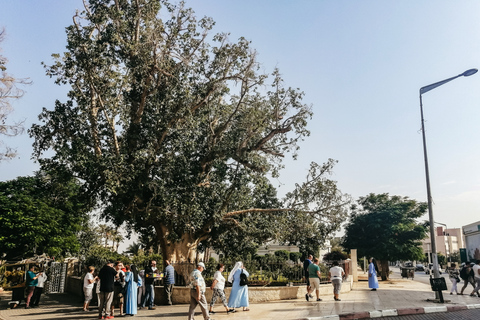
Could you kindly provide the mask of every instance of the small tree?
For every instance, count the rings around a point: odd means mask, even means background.
[[[415,221],[425,214],[427,207],[426,203],[422,203],[399,196],[390,196],[386,193],[377,195],[372,193],[365,197],[361,197],[358,201],[358,205],[352,206],[352,218],[345,228],[345,236],[342,245],[348,249],[357,249],[359,256],[375,257],[380,263],[382,280],[387,280],[389,273],[388,261],[405,260],[420,260],[423,256],[421,245],[421,240],[427,236],[428,229],[426,224],[420,224]]]
[[[328,253],[323,256],[323,260],[327,261],[344,260],[348,259],[348,255],[345,253],[339,250],[335,250]]]

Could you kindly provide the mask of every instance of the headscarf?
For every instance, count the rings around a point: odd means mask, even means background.
[[[243,263],[240,261],[236,262],[236,263],[234,267],[230,273],[228,277],[228,281],[231,283],[233,283],[233,278],[236,271],[243,266]]]
[[[133,280],[138,283],[138,274],[137,267],[135,265],[131,265],[130,268],[133,274]]]

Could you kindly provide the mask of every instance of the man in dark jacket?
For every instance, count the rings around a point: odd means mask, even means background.
[[[155,310],[154,305],[154,283],[157,272],[156,261],[152,260],[151,260],[148,265],[145,269],[145,296],[142,305],[144,308],[147,304],[149,310]]]
[[[117,271],[113,267],[113,262],[108,262],[100,271],[98,276],[100,280],[100,292],[98,296],[99,300],[99,319],[114,319],[113,315],[110,315],[110,311],[114,293],[114,281]]]
[[[464,279],[464,284],[461,290],[460,295],[462,295],[464,291],[467,287],[469,283],[475,288],[474,278],[474,274],[469,261],[467,261],[463,267],[460,272],[460,276],[463,281]]]

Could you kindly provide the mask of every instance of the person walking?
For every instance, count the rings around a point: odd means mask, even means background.
[[[173,288],[175,283],[174,268],[169,260],[165,260],[166,266],[164,270],[164,290],[168,305],[172,305],[172,296]]]
[[[137,314],[137,300],[138,288],[141,284],[141,277],[139,277],[137,269],[135,265],[128,266],[127,264],[126,268],[125,279],[125,284],[126,288],[125,293],[125,314],[131,316]]]
[[[93,294],[93,290],[96,278],[93,274],[96,268],[92,266],[88,266],[88,271],[85,276],[83,285],[84,299],[83,311],[89,311],[89,306],[91,299],[92,301]]]
[[[218,264],[217,266],[217,270],[214,275],[213,280],[211,287],[212,291],[213,289],[212,299],[210,303],[210,307],[209,312],[211,314],[215,314],[215,311],[213,311],[214,306],[217,299],[220,298],[222,301],[223,305],[226,310],[227,314],[231,312],[228,307],[227,302],[227,301],[224,290],[225,286],[225,279],[222,274],[224,270],[224,264]]]
[[[373,257],[369,259],[368,279],[368,284],[371,291],[376,291],[379,287],[377,276],[378,268],[376,262],[376,261]]]
[[[303,265],[304,273],[307,286],[307,292],[309,292],[310,288],[309,274],[308,267],[309,267],[311,263],[312,265],[313,255],[309,254],[307,259],[304,260]],[[309,298],[313,298],[312,294],[311,296],[310,294]]]
[[[460,282],[459,273],[458,269],[456,269],[456,265],[455,263],[451,263],[451,265],[449,269],[448,270],[449,278],[452,283],[452,289],[451,287],[450,295],[454,295],[453,294],[454,291],[457,295],[458,294],[457,287],[457,283]]]
[[[463,266],[460,272],[460,276],[463,281],[464,279],[464,284],[459,295],[463,295],[464,290],[467,288],[468,284],[471,284],[475,290],[475,286],[474,275],[470,261],[467,261]]]
[[[480,260],[476,260],[475,264],[472,268],[474,275],[475,284],[476,284],[475,288],[470,295],[470,296],[474,296],[475,294],[476,293],[479,298],[480,296],[480,291],[479,293],[480,287]]]
[[[98,277],[100,281],[100,288],[98,296],[99,300],[99,319],[112,319],[115,317],[110,314],[113,299],[114,291],[114,282],[117,272],[113,267],[113,262],[109,262],[103,266],[99,273]]]
[[[124,267],[123,263],[120,261],[115,262],[115,269],[117,273],[115,277],[114,284],[114,292],[113,301],[111,305],[111,315],[114,316],[114,310],[115,306],[119,306],[119,315],[123,317],[124,303],[124,298],[125,276],[125,272],[123,271]]]
[[[320,284],[320,280],[321,276],[320,267],[318,266],[319,262],[319,258],[314,258],[313,263],[309,265],[308,269],[309,273],[310,284],[310,288],[305,296],[306,300],[309,301],[312,292],[315,291],[316,293],[316,297],[317,297],[316,301],[322,301],[322,300],[319,296]]]
[[[329,271],[329,276],[333,286],[334,298],[335,301],[341,301],[340,297],[339,296],[341,289],[343,276],[345,275],[344,269],[340,267],[338,261],[334,261],[332,264],[333,266]]]
[[[241,274],[244,273],[248,279],[249,274],[246,270],[242,262],[238,261],[230,273],[228,277],[228,282],[232,283],[232,287],[230,295],[228,301],[228,307],[230,312],[236,312],[235,308],[243,307],[243,311],[250,311],[249,306],[248,285],[241,285],[240,282]]]
[[[205,263],[199,262],[196,269],[190,274],[190,303],[188,315],[188,320],[194,320],[195,308],[199,305],[201,309],[203,316],[204,320],[212,320],[209,315],[207,303],[205,296],[206,286],[202,273],[205,269]]]
[[[25,292],[26,296],[26,304],[25,308],[27,309],[30,308],[30,303],[34,293],[35,288],[38,284],[38,278],[41,273],[40,272],[37,276],[34,272],[35,267],[32,263],[32,265],[30,265],[26,275],[26,288]]]
[[[38,307],[39,305],[41,294],[42,294],[44,289],[44,285],[47,279],[47,275],[45,273],[43,269],[38,275],[37,282],[38,280],[37,286],[35,287],[33,296],[31,302],[32,307]]]
[[[157,271],[156,262],[155,260],[151,260],[150,262],[149,260],[149,264],[145,269],[145,293],[142,305],[142,309],[143,308],[148,305],[148,310],[155,310],[154,305],[154,300],[155,296],[154,291],[154,284],[155,278]]]

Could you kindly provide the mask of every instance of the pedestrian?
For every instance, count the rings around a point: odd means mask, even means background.
[[[36,276],[38,276],[37,280],[38,282],[36,287],[35,287],[33,296],[31,302],[32,307],[38,307],[40,301],[41,293],[42,295],[44,289],[44,285],[47,279],[47,275],[45,274],[44,270],[40,270],[42,271]]]
[[[172,305],[172,297],[173,287],[175,283],[174,268],[169,260],[165,260],[166,266],[164,270],[164,290],[168,305]]]
[[[114,282],[117,272],[113,267],[113,262],[109,262],[103,266],[98,275],[100,287],[98,296],[99,298],[99,319],[112,319],[115,317],[111,313],[110,315],[114,292]]]
[[[35,287],[37,286],[38,282],[38,278],[40,274],[39,272],[39,275],[34,274],[35,266],[34,264],[30,265],[26,275],[26,288],[25,292],[26,296],[26,304],[25,308],[27,309],[30,308],[30,303],[34,293]]]
[[[123,271],[124,267],[123,263],[120,261],[115,262],[115,267],[116,273],[114,283],[114,292],[113,301],[111,305],[111,315],[114,316],[114,312],[115,306],[119,306],[119,315],[123,317],[124,298],[125,276],[125,272]]]
[[[465,262],[460,272],[460,276],[463,281],[464,279],[464,284],[459,295],[463,295],[464,290],[467,288],[468,284],[471,284],[475,290],[475,286],[474,275],[470,261],[466,261],[468,262]]]
[[[145,294],[145,270],[140,270],[138,274],[138,275],[141,280],[139,281],[138,296],[138,309],[142,309],[142,304],[144,300]]]
[[[304,272],[307,286],[307,292],[309,292],[310,288],[309,273],[308,268],[310,264],[311,264],[313,259],[313,255],[309,254],[307,259],[304,260],[303,265]],[[313,296],[311,295],[308,297],[313,298]]]
[[[156,261],[154,260],[150,260],[148,265],[145,269],[145,293],[144,298],[142,304],[142,308],[143,308],[148,305],[148,310],[155,310],[154,305],[154,285],[155,277],[157,273]]]
[[[210,307],[209,312],[211,314],[215,314],[215,311],[213,311],[214,305],[217,299],[220,298],[222,301],[223,305],[226,310],[227,314],[231,312],[228,307],[227,302],[227,301],[224,290],[225,286],[225,281],[226,281],[222,273],[224,270],[224,264],[218,264],[217,266],[217,270],[214,275],[213,280],[211,287],[212,291],[213,289],[212,299],[210,303]]]
[[[322,301],[322,300],[319,296],[320,284],[320,280],[321,276],[320,267],[318,266],[319,262],[319,258],[314,258],[313,263],[309,265],[308,269],[309,273],[310,284],[310,288],[305,297],[308,302],[312,292],[315,291],[316,293],[317,300],[315,301]]]
[[[454,295],[453,294],[454,291],[457,295],[458,294],[457,287],[457,283],[459,283],[460,282],[459,273],[458,269],[456,269],[456,265],[455,263],[451,263],[451,265],[448,269],[449,278],[452,283],[452,289],[451,287],[450,295]]]
[[[373,257],[369,259],[368,279],[368,284],[371,291],[376,291],[377,287],[378,289],[379,287],[377,276],[378,268],[376,262],[376,261]]]
[[[88,270],[88,271],[85,276],[83,285],[84,299],[83,311],[89,311],[89,305],[91,300],[93,296],[93,290],[96,278],[94,275],[95,267],[89,265]]]
[[[334,261],[332,264],[333,266],[329,271],[330,280],[331,280],[333,286],[334,298],[335,301],[341,301],[341,299],[339,299],[339,295],[341,290],[343,276],[345,275],[344,269],[340,267],[338,261]]]
[[[250,311],[249,306],[248,285],[243,285],[240,283],[242,272],[248,278],[249,274],[246,270],[242,262],[238,261],[235,265],[231,272],[229,273],[228,280],[232,285],[231,292],[228,301],[228,307],[230,312],[236,312],[235,308],[243,307],[243,311]]]
[[[204,320],[210,319],[207,303],[205,296],[206,286],[204,279],[201,273],[205,270],[205,266],[203,262],[199,262],[196,269],[190,274],[190,305],[188,315],[188,320],[194,320],[194,315],[196,306],[200,305]]]
[[[476,260],[475,264],[472,268],[474,274],[474,278],[476,286],[475,288],[470,295],[470,296],[474,296],[475,294],[476,293],[479,298],[480,296],[480,291],[479,293],[480,287],[480,260]]]
[[[125,279],[126,286],[125,295],[125,314],[131,316],[137,314],[137,300],[138,288],[141,284],[141,278],[139,277],[137,269],[135,265],[128,266],[127,264],[126,268]]]

